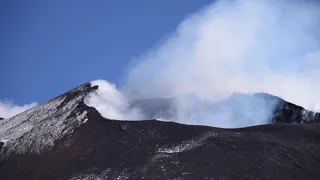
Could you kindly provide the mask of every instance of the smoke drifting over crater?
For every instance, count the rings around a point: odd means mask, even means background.
[[[319,111],[317,104],[320,100],[320,60],[320,3],[311,1],[257,0],[241,0],[237,1],[220,0],[187,17],[178,25],[176,30],[164,41],[135,59],[125,74],[125,82],[119,87],[127,101],[150,98],[163,97],[179,97],[179,102],[175,105],[179,115],[179,119],[190,117],[187,123],[192,124],[200,124],[233,127],[232,122],[240,120],[227,118],[227,114],[231,110],[225,111],[221,110],[219,116],[211,117],[210,108],[189,108],[192,107],[199,107],[199,101],[203,107],[206,102],[213,103],[225,99],[235,92],[248,93],[263,92],[273,94],[293,103],[300,105],[310,110]],[[235,126],[242,126],[262,124],[268,120],[268,114],[274,107],[269,104],[267,108],[260,100],[253,102],[244,112],[252,114],[252,106],[264,108],[266,112],[256,113],[243,123],[239,123]],[[235,101],[240,107],[242,102]],[[190,112],[198,115],[194,117]],[[223,123],[211,123],[215,121]]]

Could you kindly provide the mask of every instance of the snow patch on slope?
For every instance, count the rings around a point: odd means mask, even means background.
[[[19,138],[32,129],[34,124],[38,123],[43,119],[45,119],[57,110],[56,107],[62,103],[64,99],[65,98],[58,98],[56,99],[48,102],[42,105],[29,110],[11,118],[6,119],[1,122],[0,125],[0,139],[8,139],[12,140],[17,139]]]
[[[99,173],[83,173],[76,175],[75,176],[70,178],[70,180],[103,180],[107,179],[120,180],[125,180],[130,179],[130,177],[126,171],[126,169],[121,170],[108,168]]]
[[[41,153],[45,148],[50,148],[54,145],[54,141],[73,131],[78,126],[86,121],[86,111],[76,112],[76,116],[70,116],[76,109],[79,103],[83,99],[86,94],[82,92],[84,86],[81,86],[72,90],[74,92],[81,92],[68,100],[67,99],[68,94],[60,96],[42,104],[11,118],[6,119],[0,122],[0,141],[6,142],[6,153],[14,152],[18,154],[26,152],[34,152]]]
[[[315,119],[319,112],[310,111],[305,109],[302,111],[302,121],[300,122],[306,122],[311,121]]]
[[[5,118],[9,118],[14,116],[20,113],[36,106],[38,104],[34,102],[30,104],[26,104],[22,106],[15,105],[12,101],[6,101],[0,100],[0,117]]]
[[[109,119],[128,120],[138,120],[143,119],[140,112],[138,108],[132,108],[128,107],[130,106],[127,99],[126,98],[122,93],[118,91],[115,85],[108,82],[109,81],[101,80],[91,81],[91,87],[98,86],[98,88],[96,91],[92,92],[85,98],[85,102],[87,106],[92,107],[99,111],[100,114],[105,118]]]
[[[171,154],[185,152],[200,146],[204,144],[207,139],[218,136],[218,133],[214,133],[210,132],[211,133],[207,133],[199,137],[198,138],[183,142],[181,144],[171,147],[167,147],[161,148],[156,152],[158,153],[162,153]]]

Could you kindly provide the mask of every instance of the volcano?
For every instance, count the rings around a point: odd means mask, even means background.
[[[98,90],[100,86],[90,83],[85,83],[79,87],[13,117],[0,121],[0,180],[23,180],[92,179],[213,179],[233,179],[238,180],[263,179],[297,179],[320,180],[320,133],[319,114],[288,102],[278,97],[262,93],[250,95],[236,93],[228,99],[212,105],[217,109],[226,107],[234,101],[243,100],[250,105],[252,98],[261,98],[267,103],[275,103],[270,123],[263,125],[241,128],[230,129],[195,125],[189,125],[153,119],[136,121],[105,119],[96,108],[88,106],[85,102],[85,98]],[[140,107],[148,117],[152,118],[159,115],[169,117],[176,112],[172,106],[173,98],[160,98],[135,101],[129,104],[133,107]],[[241,112],[240,106],[237,111]],[[235,116],[240,114],[235,112]]]

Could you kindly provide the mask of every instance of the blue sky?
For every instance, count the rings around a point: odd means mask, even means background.
[[[40,103],[61,94],[74,87],[85,82],[97,79],[105,79],[117,84],[124,69],[131,59],[147,51],[169,34],[174,31],[177,25],[183,20],[185,16],[199,9],[212,1],[209,0],[176,0],[172,1],[166,0],[159,1],[141,0],[100,0],[94,1],[76,0],[49,0],[45,1],[39,0],[20,1],[2,0],[0,4],[0,62],[1,71],[0,82],[2,83],[0,91],[0,100],[7,99],[13,100],[18,105],[36,101]]]

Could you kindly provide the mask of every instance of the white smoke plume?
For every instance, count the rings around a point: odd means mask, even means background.
[[[272,94],[311,110],[319,111],[317,104],[320,103],[320,22],[320,4],[314,1],[258,0],[222,0],[214,2],[207,7],[185,18],[177,27],[176,31],[162,43],[151,49],[134,60],[126,73],[126,80],[120,89],[129,99],[139,99],[159,97],[184,97],[176,105],[178,112],[178,121],[190,124],[201,124],[225,127],[237,127],[267,123],[268,112],[253,112],[252,107],[260,107],[269,112],[271,108],[259,101],[247,107],[245,113],[249,114],[250,120],[241,120],[228,116],[232,109],[220,110],[219,115],[212,116],[208,107],[194,108],[199,105],[198,101],[215,102],[228,98],[233,92],[249,93],[263,92]],[[189,98],[190,94],[199,98]],[[239,101],[234,107],[241,106]]]
[[[3,118],[9,118],[14,116],[18,114],[36,106],[38,104],[34,102],[30,104],[26,104],[22,106],[16,105],[11,101],[5,100],[6,101],[2,100],[2,102],[0,99],[0,117]]]
[[[143,118],[139,110],[140,109],[130,108],[129,103],[122,93],[118,91],[115,85],[103,80],[98,80],[91,82],[91,86],[95,86],[98,85],[99,87],[96,91],[90,94],[84,100],[87,106],[93,107],[99,111],[102,116],[109,119],[128,120],[138,120]]]
[[[125,90],[143,97],[164,96],[178,96],[184,94],[194,93],[202,98],[210,100],[220,100],[225,98],[233,92],[265,92],[277,95],[296,103],[306,105],[314,105],[320,102],[319,85],[320,51],[319,47],[320,39],[320,4],[304,1],[264,0],[259,1],[253,0],[243,0],[235,1],[221,0],[185,19],[178,27],[176,32],[162,44],[142,55],[128,72],[128,78],[124,88]]]

